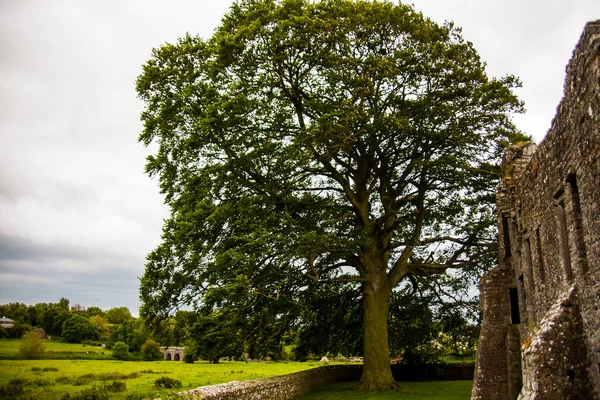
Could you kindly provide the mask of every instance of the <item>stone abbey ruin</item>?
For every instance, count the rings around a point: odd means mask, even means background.
[[[511,147],[505,153],[502,164],[503,178],[497,189],[500,263],[480,281],[480,299],[484,317],[476,366],[472,400],[503,400],[510,399],[531,400],[600,399],[600,20],[587,24],[568,66],[563,98],[548,134],[539,146],[527,143]]]

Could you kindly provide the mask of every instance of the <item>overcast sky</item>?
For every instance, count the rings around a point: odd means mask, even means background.
[[[135,315],[138,308],[138,279],[144,272],[145,255],[159,243],[162,220],[167,215],[156,183],[143,173],[147,150],[136,141],[142,127],[139,118],[143,105],[136,97],[134,82],[153,48],[189,33],[208,38],[232,2],[228,0],[184,0],[161,1],[139,0],[0,0],[0,304],[17,301],[32,304],[39,302],[57,302],[62,296],[87,307],[94,305],[106,309],[116,306],[128,306]],[[525,87],[517,92],[526,103],[528,114],[515,118],[519,128],[539,141],[545,135],[562,94],[565,66],[586,22],[600,18],[600,0],[412,0],[415,7],[436,21],[451,20],[463,28],[463,36],[474,43],[492,76],[514,74],[520,77]]]

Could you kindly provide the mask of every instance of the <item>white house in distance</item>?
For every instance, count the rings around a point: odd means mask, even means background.
[[[4,327],[2,328],[8,329],[12,328],[14,325],[14,320],[10,319],[11,318],[2,317],[0,320],[0,326]]]

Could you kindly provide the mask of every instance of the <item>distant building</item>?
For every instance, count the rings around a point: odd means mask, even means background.
[[[38,327],[33,329],[33,332],[37,334],[41,339],[45,339],[46,338],[46,334],[43,328],[40,328]]]
[[[14,325],[14,320],[10,319],[11,318],[2,317],[0,320],[0,326],[4,327],[2,328],[8,329],[12,328]]]

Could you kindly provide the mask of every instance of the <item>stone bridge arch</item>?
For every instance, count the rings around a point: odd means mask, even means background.
[[[180,361],[184,359],[185,352],[185,348],[183,347],[161,347],[161,349],[163,353],[163,359],[167,361]]]

